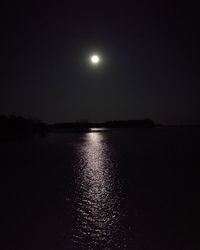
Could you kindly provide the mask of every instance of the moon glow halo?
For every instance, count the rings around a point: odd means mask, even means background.
[[[97,55],[95,54],[91,56],[90,59],[91,63],[95,65],[99,64],[100,60],[100,57]]]

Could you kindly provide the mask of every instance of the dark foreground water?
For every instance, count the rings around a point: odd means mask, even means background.
[[[199,203],[200,129],[170,129],[164,128],[160,129],[127,129],[102,132],[75,134],[50,134],[46,137],[24,141],[0,143],[1,189],[1,221],[3,241],[0,248],[4,250],[53,250],[76,249],[140,249],[157,250],[200,249],[200,222],[199,217],[200,207]]]

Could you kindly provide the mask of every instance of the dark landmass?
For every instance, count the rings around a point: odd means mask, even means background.
[[[2,141],[6,140],[21,139],[37,135],[44,135],[48,132],[55,131],[60,131],[64,130],[69,129],[68,131],[73,132],[88,132],[92,128],[152,128],[156,126],[154,122],[150,119],[138,120],[119,120],[109,121],[97,123],[92,123],[85,120],[78,122],[59,123],[47,125],[43,122],[34,119],[30,119],[19,116],[10,116],[0,115],[0,140]]]
[[[0,141],[5,140],[20,139],[25,138],[36,135],[44,135],[48,130],[47,125],[44,123],[40,121],[31,119],[24,118],[20,116],[8,116],[0,115]]]
[[[81,122],[70,123],[58,123],[49,125],[47,126],[51,129],[68,129],[95,128],[152,128],[156,126],[154,122],[152,120],[148,119],[143,119],[145,120],[120,120],[108,121],[100,123],[93,123],[85,121]]]
[[[17,139],[21,139],[38,135],[44,135],[49,132],[87,132],[94,131],[90,129],[96,128],[96,132],[100,131],[97,129],[128,128],[146,128],[163,127],[178,128],[176,127],[187,128],[193,128],[200,127],[200,125],[191,125],[193,124],[185,125],[170,125],[156,124],[153,120],[149,119],[137,120],[113,120],[104,122],[92,123],[94,122],[89,122],[85,119],[78,122],[70,122],[50,124],[45,124],[45,123],[35,119],[26,118],[19,116],[10,116],[0,115],[0,141]]]

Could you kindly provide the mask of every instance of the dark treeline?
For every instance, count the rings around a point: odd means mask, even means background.
[[[47,128],[46,124],[37,120],[24,118],[19,116],[10,116],[0,115],[0,140],[17,138],[29,136],[37,134],[45,134],[47,130]]]
[[[115,128],[115,127],[118,128],[146,128],[155,127],[155,123],[151,120],[149,119],[146,119],[142,120],[126,120],[110,121],[106,122],[105,125],[106,127]]]
[[[150,119],[138,120],[120,120],[110,121],[99,123],[92,123],[85,120],[79,122],[63,123],[58,123],[50,125],[46,125],[46,124],[40,121],[33,119],[29,119],[19,116],[10,116],[0,115],[0,140],[4,140],[24,138],[35,135],[42,135],[46,134],[49,130],[54,129],[69,129],[73,131],[84,131],[84,129],[95,128],[150,128],[155,127],[155,123]]]
[[[143,119],[145,120],[120,120],[108,121],[100,123],[93,123],[85,121],[81,122],[67,123],[58,123],[50,125],[49,124],[49,128],[61,129],[70,128],[68,129],[79,128],[150,128],[155,127],[155,123],[152,120],[148,119]]]

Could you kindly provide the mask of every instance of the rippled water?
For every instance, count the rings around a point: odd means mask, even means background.
[[[88,249],[94,249],[97,247],[120,247],[120,244],[117,239],[118,233],[120,226],[120,203],[121,195],[119,195],[120,187],[119,179],[117,179],[117,167],[114,162],[111,150],[103,133],[87,133],[79,147],[77,154],[77,162],[75,166],[75,195],[74,206],[76,210],[76,217],[72,239],[74,247],[81,248],[79,247],[84,247]]]
[[[2,249],[23,250],[41,250],[100,249],[113,250],[111,249],[164,250],[200,249],[199,237],[200,207],[198,200],[200,188],[199,182],[200,150],[199,144],[200,138],[200,129],[170,129],[164,128],[162,129],[128,129],[105,131],[95,131],[91,133],[82,133],[50,134],[46,137],[23,141],[0,143],[1,204],[2,216],[1,224],[5,235],[1,243]]]

